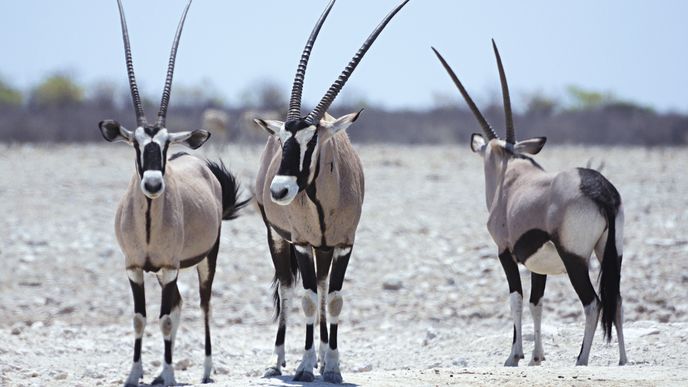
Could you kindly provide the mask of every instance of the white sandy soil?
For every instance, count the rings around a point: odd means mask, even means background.
[[[588,367],[574,367],[583,334],[583,310],[566,276],[549,277],[544,301],[543,336],[546,360],[541,367],[526,367],[533,346],[532,324],[528,310],[524,310],[524,346],[526,359],[515,370],[501,367],[510,350],[512,330],[506,281],[487,230],[481,162],[466,146],[416,147],[358,146],[366,174],[366,202],[344,288],[345,301],[339,337],[342,374],[347,385],[387,386],[484,385],[688,385],[688,195],[688,148],[655,148],[546,147],[538,159],[548,171],[585,165],[591,157],[606,164],[604,172],[620,191],[625,203],[626,221],[622,284],[626,321],[625,327],[629,366],[619,367],[616,340],[606,345],[598,328]],[[133,301],[112,227],[115,209],[133,171],[134,151],[123,144],[77,146],[0,146],[0,362],[0,386],[120,386],[128,374],[133,353]],[[213,332],[216,385],[226,386],[301,386],[290,379],[300,359],[305,330],[298,301],[293,304],[287,336],[287,366],[283,378],[261,379],[262,371],[273,362],[272,349],[276,327],[272,322],[271,279],[273,271],[266,244],[265,227],[253,206],[237,220],[224,223],[218,268],[213,291]],[[185,303],[174,356],[177,381],[188,386],[200,382],[203,360],[203,333],[195,271],[182,272],[180,289]],[[160,293],[153,275],[145,276],[149,319],[143,344],[144,382],[151,383],[161,365],[163,345],[157,321]],[[245,195],[251,191],[261,147],[208,148],[197,154],[214,159],[220,156],[241,179]],[[526,298],[529,291],[529,275],[522,270]],[[595,263],[590,277],[598,276]]]

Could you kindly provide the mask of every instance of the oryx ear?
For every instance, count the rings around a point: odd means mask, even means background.
[[[116,121],[112,120],[104,120],[99,123],[99,128],[103,137],[110,142],[119,141],[123,141],[128,143],[132,143],[133,133],[122,126]]]
[[[345,130],[358,119],[363,110],[362,108],[360,111],[353,113],[348,114],[341,117],[337,119],[332,120],[331,116],[327,115],[322,119],[320,125],[326,127],[334,134],[340,131]]]
[[[271,135],[277,135],[280,131],[284,129],[284,122],[276,120],[266,120],[255,118],[253,121],[265,130]]]
[[[545,144],[546,140],[546,137],[538,137],[534,138],[528,139],[522,141],[518,141],[514,146],[514,150],[518,153],[526,153],[535,155],[535,154],[539,153]]]
[[[477,133],[473,133],[471,136],[471,147],[472,151],[477,153],[478,152],[482,151],[486,144],[486,142],[484,138],[481,134]]]
[[[200,147],[209,139],[211,135],[209,131],[203,130],[196,130],[192,131],[187,131],[169,134],[170,144],[181,144],[186,146],[192,149],[196,149]]]

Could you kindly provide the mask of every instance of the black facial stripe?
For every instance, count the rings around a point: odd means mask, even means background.
[[[163,164],[162,153],[160,147],[158,143],[152,141],[144,146],[143,153],[143,168],[142,168],[144,172],[149,170],[158,171],[163,171]]]
[[[308,184],[308,179],[310,175],[310,170],[311,162],[316,145],[317,141],[317,131],[306,145],[307,147],[306,151],[304,154],[303,166],[303,170],[296,180],[300,190],[305,189]]]
[[[141,152],[139,147],[139,143],[134,139],[133,144],[136,154],[136,159],[135,161],[136,167],[140,177],[144,176],[143,175],[143,169],[141,165]]]
[[[166,141],[162,153],[162,173],[164,176],[166,167],[167,159],[167,152],[169,148],[170,142],[168,141]]]
[[[282,158],[279,170],[278,171],[278,175],[294,176],[298,176],[299,172],[300,146],[296,139],[292,136],[283,144],[282,149]]]

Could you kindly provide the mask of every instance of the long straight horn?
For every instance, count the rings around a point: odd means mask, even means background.
[[[127,25],[121,0],[117,0],[120,16],[122,33],[124,45],[127,70],[131,93],[137,119],[137,126],[145,126],[147,124],[141,100],[136,82],[129,38]]]
[[[301,117],[301,107],[302,93],[306,70],[311,52],[320,30],[331,10],[336,0],[331,0],[314,27],[303,51],[297,70],[293,84],[287,119],[287,121],[298,119]]]
[[[503,103],[505,115],[506,129],[506,143],[515,144],[515,137],[513,119],[511,106],[508,86],[506,77],[499,52],[493,38],[492,43],[498,66],[503,97]]]
[[[187,14],[193,0],[189,0],[184,10],[177,28],[170,55],[166,79],[162,95],[161,103],[156,126],[162,129],[166,124],[166,117],[170,96],[174,71],[176,56],[181,34]]]
[[[499,138],[481,113],[474,102],[471,98],[455,73],[438,51],[433,46],[432,49],[440,61],[459,90],[470,109],[478,121],[482,129],[488,140]]]
[[[364,43],[337,79],[328,90],[323,98],[313,111],[306,116],[306,122],[312,125],[316,124],[325,113],[366,53],[370,47],[392,18],[407,4],[409,0],[405,0],[389,13],[385,18],[372,33]]]

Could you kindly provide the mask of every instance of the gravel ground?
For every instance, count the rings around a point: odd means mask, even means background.
[[[412,147],[370,145],[358,147],[366,172],[366,202],[344,288],[345,301],[339,337],[343,377],[346,383],[379,386],[469,384],[552,385],[628,385],[676,385],[688,383],[688,238],[685,234],[688,212],[687,148],[653,148],[547,147],[537,159],[549,170],[585,165],[591,156],[605,163],[604,173],[617,186],[625,202],[626,222],[622,286],[629,367],[618,367],[617,343],[605,344],[598,329],[588,368],[573,367],[583,334],[583,310],[566,276],[548,277],[543,316],[543,336],[546,359],[542,367],[502,368],[512,343],[507,284],[485,226],[486,216],[481,162],[466,146]],[[131,326],[133,303],[113,229],[114,212],[133,170],[134,151],[120,144],[75,146],[0,146],[0,360],[0,386],[120,385],[130,368],[133,333]],[[262,221],[255,208],[248,208],[238,220],[224,223],[218,270],[213,291],[213,333],[217,384],[223,385],[294,386],[289,378],[261,379],[263,369],[271,363],[274,335],[270,283],[272,272]],[[180,290],[185,301],[175,355],[178,382],[187,384],[198,383],[202,374],[203,334],[195,271],[181,274]],[[202,154],[212,159],[221,157],[241,179],[246,193],[250,192],[262,147],[208,147]],[[142,346],[146,382],[152,381],[162,360],[162,339],[155,317],[151,317]],[[300,359],[304,333],[302,312],[295,301],[287,339],[287,374],[291,376]],[[158,316],[159,288],[152,276],[146,276],[149,316]],[[532,350],[532,323],[527,309],[524,313],[525,366]]]

